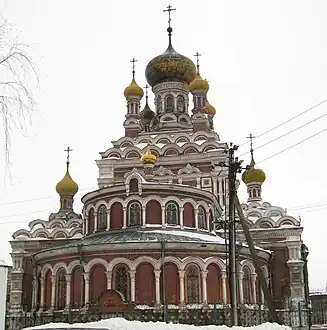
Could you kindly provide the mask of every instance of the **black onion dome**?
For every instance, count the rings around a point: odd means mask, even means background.
[[[150,108],[147,102],[144,108],[140,113],[141,121],[145,124],[149,124],[155,115],[155,114]]]
[[[183,82],[189,84],[195,79],[196,75],[196,68],[192,60],[191,60],[185,56],[180,54],[175,51],[170,43],[167,50],[162,54],[152,59],[148,64],[145,71],[146,79],[148,83],[151,87],[163,82]]]

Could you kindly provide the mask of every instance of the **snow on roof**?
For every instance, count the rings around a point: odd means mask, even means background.
[[[155,329],[162,330],[185,330],[189,329],[214,330],[222,330],[233,329],[238,330],[242,329],[261,330],[291,330],[291,327],[279,325],[275,323],[264,323],[256,326],[248,327],[234,327],[230,328],[225,325],[221,326],[217,326],[211,325],[198,327],[193,325],[179,324],[175,324],[171,323],[167,324],[162,322],[151,322],[129,321],[123,318],[111,318],[95,322],[80,324],[51,323],[44,325],[29,328],[25,328],[25,330],[30,329],[49,329],[72,328],[83,328],[87,329],[92,328],[100,329],[117,330],[151,330]]]
[[[185,231],[169,230],[153,230],[150,232],[163,234],[168,233],[171,235],[182,236],[186,237],[199,239],[208,242],[212,242],[220,244],[225,244],[225,239],[219,236],[216,236],[204,233],[198,233]]]

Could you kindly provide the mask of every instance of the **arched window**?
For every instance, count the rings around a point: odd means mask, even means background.
[[[57,310],[62,310],[65,308],[66,302],[66,279],[65,277],[66,273],[64,269],[60,269],[57,273],[56,280],[56,306]]]
[[[199,303],[199,276],[199,272],[197,268],[197,267],[192,265],[187,268],[186,278],[187,278],[186,284],[187,286],[187,302],[190,303]]]
[[[206,213],[204,208],[201,206],[199,206],[198,211],[198,227],[201,229],[207,229]]]
[[[141,205],[137,202],[133,202],[129,205],[128,210],[128,226],[140,226],[142,222],[142,212]]]
[[[129,186],[130,193],[137,192],[138,192],[138,180],[136,178],[132,178],[130,181]]]
[[[251,269],[250,271],[249,267],[246,266],[244,267],[243,268],[243,274],[244,272],[243,279],[243,290],[244,302],[245,304],[249,304],[253,303],[253,299],[251,281]]]
[[[157,114],[160,114],[162,111],[162,100],[161,96],[158,96],[156,102]]]
[[[98,230],[106,230],[107,226],[107,222],[108,218],[107,213],[107,209],[105,205],[101,205],[98,210],[97,217],[97,222]]]
[[[166,110],[167,112],[171,112],[174,111],[174,99],[172,95],[168,95],[166,98]]]
[[[183,111],[184,113],[185,107],[185,100],[183,96],[179,95],[177,99],[177,110],[182,113]]]
[[[115,271],[115,280],[114,285],[115,283],[115,290],[119,292],[123,295],[124,299],[124,301],[128,301],[128,292],[129,294],[128,285],[128,274],[127,270],[125,266],[118,266]]]
[[[178,225],[179,223],[178,207],[176,203],[172,202],[169,202],[166,206],[166,223],[172,225]]]
[[[253,197],[256,198],[257,197],[256,190],[257,189],[253,189]]]

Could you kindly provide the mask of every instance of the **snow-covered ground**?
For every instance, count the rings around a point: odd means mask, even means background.
[[[34,327],[29,328],[25,328],[25,330],[30,329],[46,329],[53,328],[51,329],[68,328],[99,328],[111,330],[153,330],[151,329],[160,330],[173,330],[189,330],[193,329],[210,330],[228,330],[232,329],[235,330],[239,329],[246,330],[244,329],[259,330],[291,330],[291,328],[273,323],[266,323],[256,326],[246,328],[240,327],[236,327],[230,328],[226,326],[214,326],[214,325],[198,327],[192,325],[178,324],[168,324],[160,322],[150,322],[128,321],[123,318],[113,318],[89,323],[77,324],[51,323],[45,325]]]

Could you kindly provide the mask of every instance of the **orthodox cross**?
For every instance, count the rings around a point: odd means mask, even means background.
[[[133,80],[135,77],[135,63],[138,61],[134,58],[130,61],[132,64],[132,68]]]
[[[146,83],[146,86],[144,88],[146,92],[146,101],[148,98],[148,89],[149,87]]]
[[[172,7],[173,6],[169,5],[168,4],[167,9],[163,10],[163,12],[168,12],[168,16],[169,20],[168,19],[169,28],[171,27],[170,22],[171,24],[171,12],[175,10],[176,10],[176,8],[172,8]]]
[[[66,150],[63,151],[67,152],[67,162],[66,162],[68,166],[69,164],[69,162],[70,152],[74,151],[68,146]]]
[[[247,138],[250,140],[250,150],[252,157],[253,155],[253,139],[256,137],[252,135],[252,134],[251,132]]]
[[[199,54],[197,51],[195,55],[194,55],[197,59],[197,72],[199,75],[199,57],[203,54]]]

